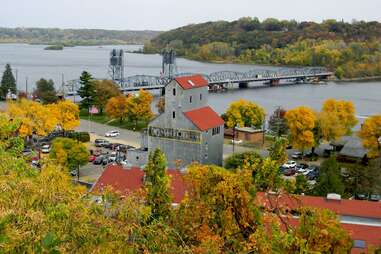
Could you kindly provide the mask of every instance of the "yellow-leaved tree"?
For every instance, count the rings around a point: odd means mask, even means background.
[[[123,95],[118,95],[120,96],[113,97],[109,99],[106,105],[106,113],[108,117],[113,118],[119,119],[120,122],[124,122],[123,121],[127,114],[127,97]]]
[[[20,119],[21,123],[19,130],[19,135],[22,137],[31,136],[29,135],[35,134],[39,136],[44,136],[51,132],[55,128],[57,124],[57,119],[55,113],[52,109],[41,104],[33,101],[23,99],[17,102],[9,102],[7,111],[12,118]]]
[[[138,120],[139,121],[148,121],[152,118],[153,114],[151,108],[151,104],[153,100],[153,96],[148,92],[144,90],[140,90],[138,94],[132,95],[134,94],[130,94],[127,99],[127,118],[135,123],[135,127],[137,127]]]
[[[359,133],[359,137],[363,140],[363,144],[365,148],[369,149],[369,151],[368,156],[372,158],[379,156],[381,152],[381,146],[380,142],[381,134],[381,115],[375,115],[365,120],[365,121],[361,127],[361,129]]]
[[[308,148],[313,147],[315,142],[314,139],[314,135],[313,130],[315,126],[316,120],[316,116],[315,112],[311,109],[305,106],[301,106],[287,111],[285,116],[288,126],[290,130],[290,135],[291,143],[294,147],[303,151]]]
[[[79,126],[80,122],[79,117],[79,109],[78,105],[77,105],[71,101],[67,100],[62,100],[55,104],[50,104],[48,105],[49,109],[53,112],[57,119],[57,124],[65,131],[72,130],[78,126]]]
[[[320,131],[319,133],[322,140],[331,142],[340,139],[342,136],[351,134],[352,129],[358,122],[355,115],[355,108],[352,102],[341,100],[329,99],[324,102],[321,113],[319,115],[319,125]]]
[[[264,109],[253,102],[241,99],[230,104],[228,109],[225,114],[227,127],[232,128],[236,126],[245,127],[249,127],[254,126],[260,129],[264,121],[265,113]]]

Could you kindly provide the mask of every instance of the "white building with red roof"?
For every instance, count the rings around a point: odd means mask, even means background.
[[[224,121],[213,109],[208,106],[208,81],[200,75],[177,77],[165,87],[165,111],[151,122],[148,127],[148,150],[151,151],[159,147],[166,155],[169,167],[174,167],[178,165],[183,167],[193,162],[198,162],[204,164],[211,164],[222,165],[223,149],[223,145]]]

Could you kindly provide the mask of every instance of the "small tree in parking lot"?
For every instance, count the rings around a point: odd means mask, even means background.
[[[70,170],[77,169],[81,166],[86,165],[88,161],[89,153],[86,146],[82,143],[81,143],[69,138],[56,138],[53,142],[49,157],[54,160],[59,164],[65,167]]]
[[[345,187],[342,180],[341,175],[341,171],[340,166],[337,161],[335,157],[332,156],[321,164],[321,166],[317,183],[314,189],[315,194],[321,196],[325,196],[329,193],[334,193],[338,194],[343,195]]]

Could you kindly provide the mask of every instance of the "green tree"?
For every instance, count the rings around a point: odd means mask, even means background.
[[[86,146],[82,143],[81,143],[69,138],[56,138],[52,144],[52,148],[49,155],[50,158],[55,160],[58,164],[70,170],[77,169],[81,166],[86,165],[88,162],[89,153]]]
[[[279,107],[278,107],[270,117],[269,121],[268,122],[269,128],[272,132],[275,135],[279,137],[285,135],[287,135],[288,131],[288,129],[287,122],[285,118],[286,112],[283,108]]]
[[[81,87],[79,88],[78,93],[82,99],[81,104],[81,109],[85,109],[87,110],[92,106],[94,105],[94,100],[96,93],[96,89],[91,74],[86,71],[83,71],[80,78],[80,83]]]
[[[144,169],[145,175],[145,179],[144,184],[147,190],[147,203],[151,208],[152,212],[152,216],[154,219],[167,218],[170,214],[171,202],[171,198],[168,190],[170,183],[170,179],[166,172],[166,166],[167,164],[164,153],[158,149],[154,150],[156,151],[150,153],[146,167]]]
[[[41,100],[42,103],[46,104],[50,104],[56,102],[58,99],[57,94],[55,89],[53,80],[50,79],[48,80],[42,78],[36,82],[36,87],[35,94],[37,98]]]
[[[342,180],[341,175],[341,170],[340,166],[335,157],[332,156],[323,162],[320,169],[319,175],[314,191],[315,194],[321,196],[325,196],[329,193],[334,193],[342,195],[344,194],[345,187]]]
[[[224,163],[224,167],[229,170],[235,170],[243,167],[245,163],[251,165],[255,165],[261,163],[263,159],[258,153],[254,152],[246,152],[242,153],[237,153],[230,156],[225,159]]]
[[[288,142],[287,139],[283,138],[276,138],[275,140],[269,149],[269,157],[273,160],[277,162],[279,166],[285,163],[288,159],[287,151],[286,150]]]
[[[295,187],[294,194],[302,194],[302,193],[306,194],[306,193],[309,189],[309,185],[307,179],[304,175],[300,175],[298,174],[295,179]]]
[[[10,64],[6,64],[4,73],[3,74],[1,82],[1,95],[3,98],[6,97],[7,93],[10,91],[14,94],[16,94],[16,89],[17,91],[16,85],[16,81],[13,75],[12,70]]]

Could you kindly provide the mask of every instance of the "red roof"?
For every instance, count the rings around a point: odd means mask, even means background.
[[[365,241],[365,249],[357,248],[352,247],[351,254],[355,254],[366,253],[368,248],[371,246],[373,247],[377,247],[381,245],[381,227],[353,224],[341,223],[341,225],[349,234],[352,240],[361,240]],[[296,218],[287,217],[283,217],[282,220],[290,226],[295,229],[299,224],[299,220]],[[286,230],[283,224],[281,225],[282,230]]]
[[[123,195],[126,195],[143,187],[143,181],[144,173],[141,169],[137,167],[133,167],[129,169],[125,169],[121,166],[117,165],[108,165],[94,186],[91,192],[101,192],[108,186]],[[182,175],[178,170],[168,169],[167,173],[171,178],[171,185],[170,187],[173,200],[173,203],[180,203],[185,194],[186,189],[184,181]]]
[[[270,205],[270,200],[274,202],[278,201],[278,205],[292,209],[294,209],[302,206],[319,208],[328,209],[340,215],[363,217],[370,218],[381,219],[381,202],[376,202],[356,200],[349,200],[345,199],[339,200],[329,200],[324,197],[311,196],[297,195],[282,195],[278,197],[272,194],[267,194],[267,198],[265,198],[265,193],[260,192],[258,196],[265,206]]]
[[[257,201],[265,207],[270,208],[280,207],[284,209],[292,210],[301,207],[308,207],[328,209],[334,212],[338,215],[341,215],[381,220],[381,203],[377,202],[354,200],[329,200],[324,197],[307,196],[299,195],[279,195],[260,192],[257,195]],[[366,246],[365,250],[358,248],[352,248],[351,253],[354,254],[366,252],[369,245],[380,247],[381,243],[381,227],[376,225],[375,226],[365,225],[360,223],[354,224],[342,223],[340,224],[348,231],[353,241],[354,240],[361,240],[365,241]],[[287,218],[291,226],[297,226],[298,220],[294,218]]]
[[[208,81],[201,75],[195,75],[191,76],[186,76],[176,77],[175,79],[178,84],[184,89],[186,90],[189,89],[198,88],[208,86]]]
[[[224,125],[224,121],[213,109],[208,106],[204,107],[186,112],[184,112],[184,115],[191,121],[192,121],[195,126],[199,128],[199,130],[203,131],[219,126]]]

